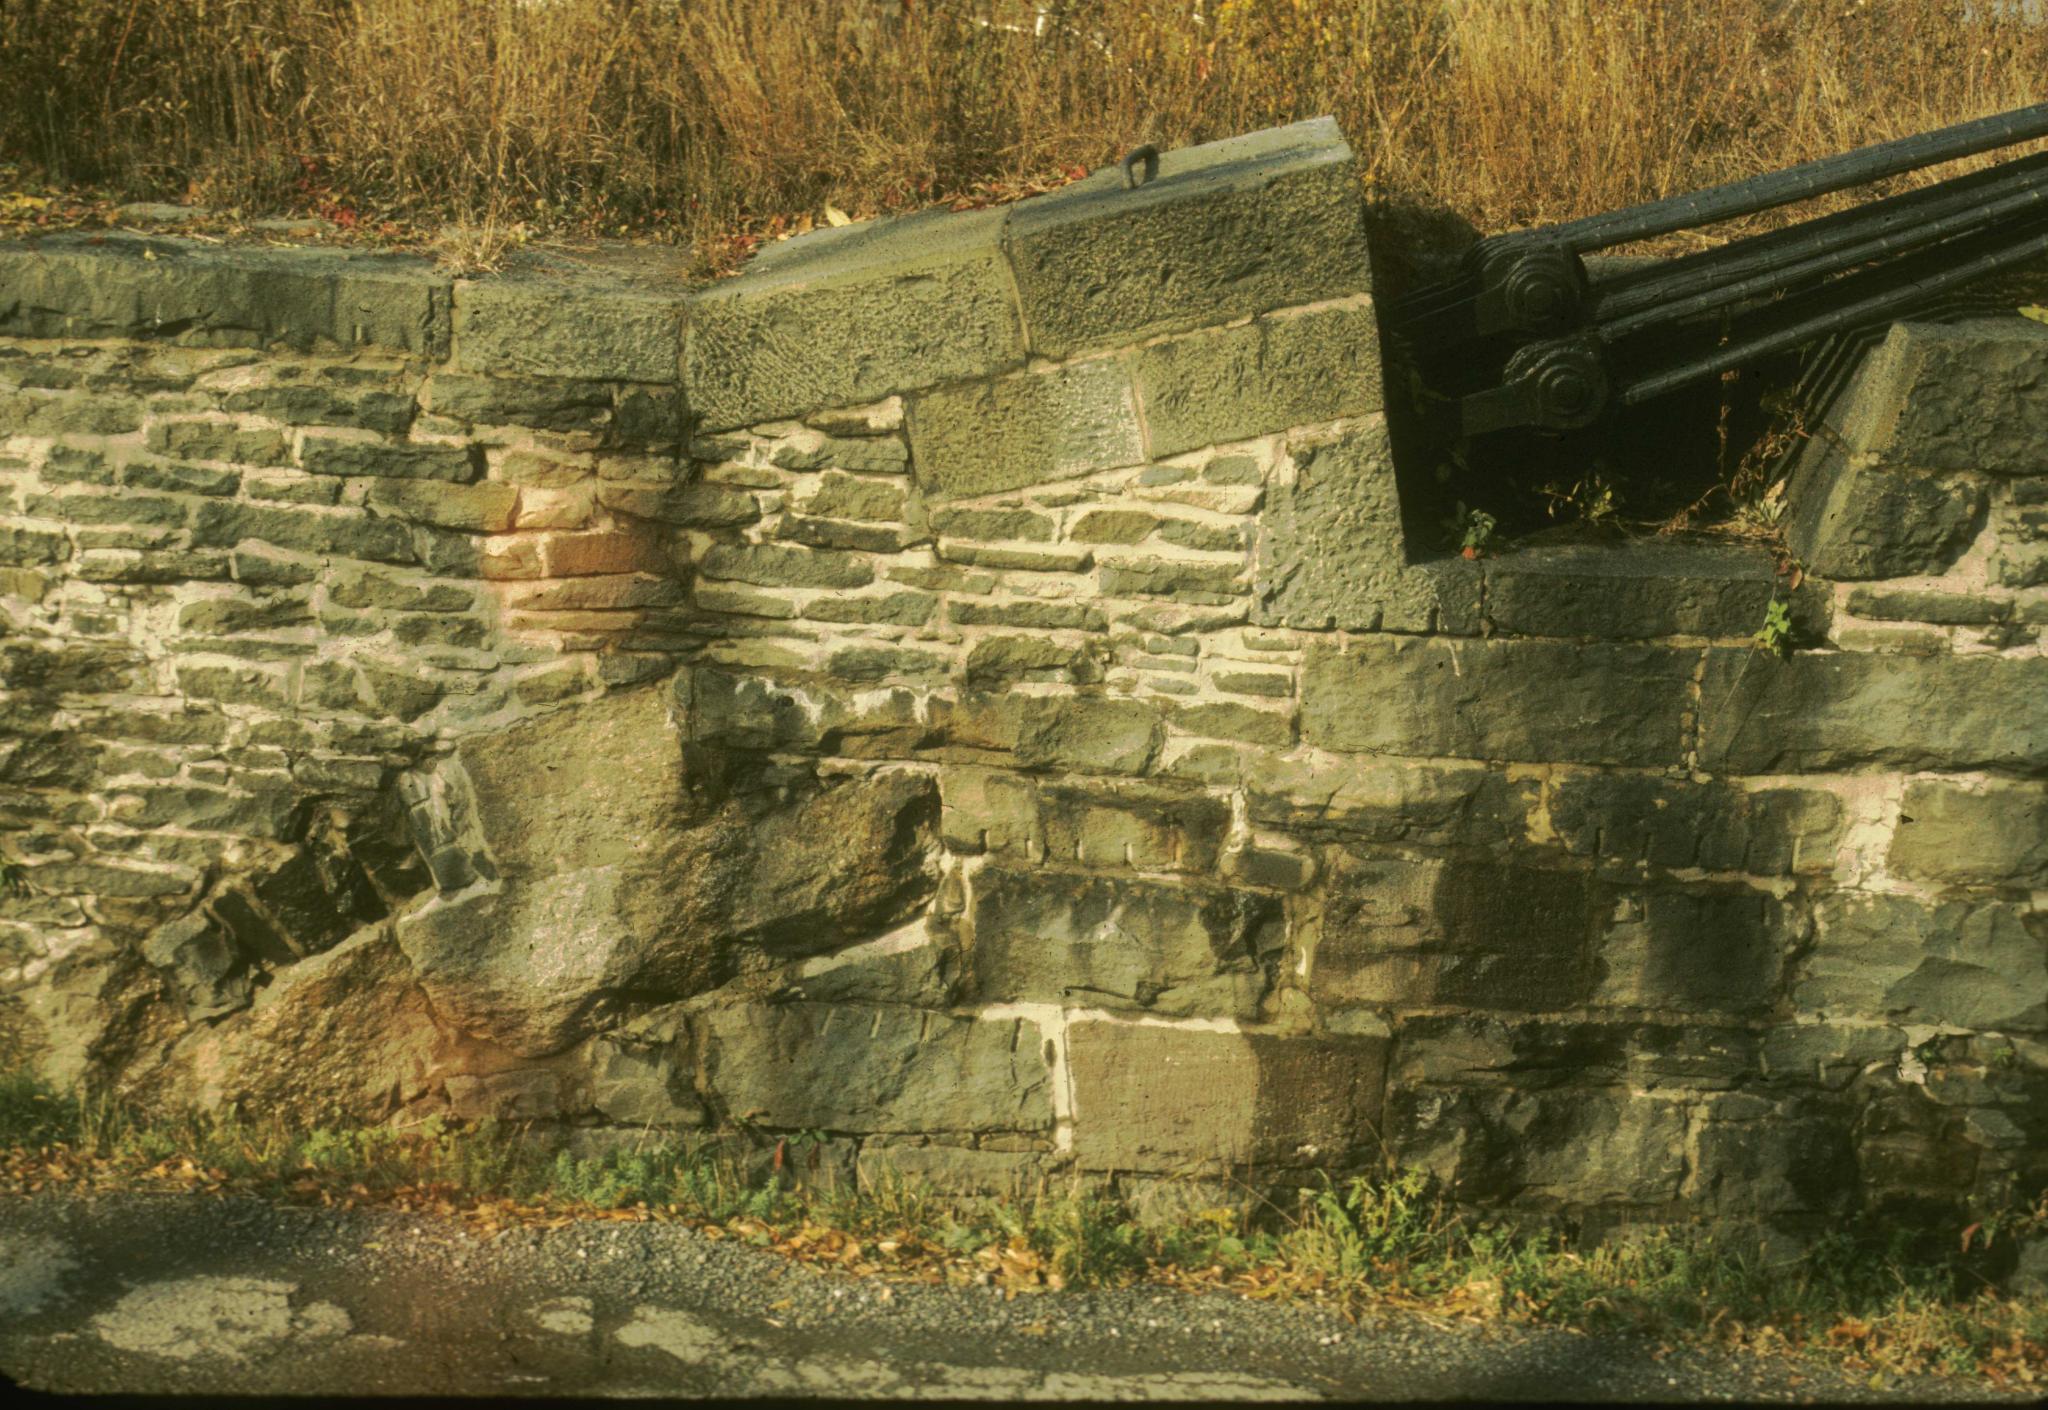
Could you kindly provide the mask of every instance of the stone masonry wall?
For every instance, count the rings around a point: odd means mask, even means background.
[[[1128,192],[1114,171],[1013,207],[827,230],[766,250],[740,278],[690,293],[593,263],[456,283],[403,259],[54,240],[0,251],[0,846],[26,885],[0,903],[0,1038],[55,1076],[175,1101],[548,1119],[586,1140],[652,1127],[768,1144],[798,1134],[825,1174],[895,1169],[970,1187],[1070,1172],[1147,1192],[1393,1161],[1442,1173],[1471,1201],[1612,1222],[1707,1216],[1806,1227],[1859,1209],[1983,1202],[2048,1181],[2048,558],[2048,330],[2017,320],[1896,328],[1794,476],[1786,536],[1809,576],[1792,592],[1766,548],[1734,542],[1533,548],[1471,563],[1402,539],[1352,159],[1328,122],[1167,154],[1155,182]],[[1750,641],[1774,598],[1789,599],[1801,648],[1782,660]]]

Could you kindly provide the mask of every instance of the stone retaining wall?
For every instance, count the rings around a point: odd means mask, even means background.
[[[2048,330],[2017,319],[1894,329],[1793,480],[1786,537],[1809,575],[1793,590],[1758,543],[1540,547],[1469,562],[1404,539],[1386,429],[1371,282],[1348,150],[1322,121],[1165,156],[1157,181],[1130,193],[1114,171],[1013,207],[827,230],[767,250],[742,277],[692,294],[599,256],[458,282],[405,259],[73,237],[0,250],[0,843],[26,887],[0,904],[0,1037],[53,1075],[159,1098],[384,1117],[429,1111],[549,1119],[586,1135],[650,1126],[800,1143],[826,1171],[897,1169],[969,1186],[1072,1171],[1144,1192],[1393,1161],[1443,1173],[1472,1201],[1614,1222],[1703,1216],[1804,1226],[1860,1208],[1985,1202],[2048,1180],[2048,556]],[[1782,661],[1751,643],[1774,598],[1789,601],[1801,648]]]

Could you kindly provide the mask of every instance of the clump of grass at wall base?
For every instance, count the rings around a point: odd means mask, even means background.
[[[647,235],[694,244],[706,267],[725,264],[751,241],[823,220],[827,205],[858,217],[933,204],[1000,200],[1109,162],[1138,142],[1185,145],[1328,112],[1338,116],[1372,187],[1491,229],[1569,218],[2000,110],[2048,97],[2048,31],[2013,0],[1893,0],[1860,6],[1801,0],[996,0],[150,0],[15,0],[0,9],[0,217],[9,189],[96,188],[126,199],[182,200],[258,213],[315,212],[352,226],[380,222]]]
[[[426,1120],[409,1126],[295,1128],[284,1122],[196,1112],[146,1119],[116,1101],[62,1096],[28,1075],[0,1076],[0,1190],[16,1194],[146,1188],[246,1194],[304,1203],[384,1205],[462,1218],[481,1230],[580,1217],[686,1220],[710,1237],[738,1239],[857,1274],[933,1284],[995,1284],[1016,1292],[1158,1283],[1175,1287],[1332,1302],[1355,1311],[1378,1307],[1730,1343],[1847,1361],[1877,1374],[1936,1372],[2020,1385],[2048,1376],[2048,1297],[2002,1294],[1983,1278],[1977,1253],[2004,1240],[2048,1236],[2048,1204],[1991,1211],[1962,1233],[1894,1228],[1828,1234],[1799,1256],[1770,1255],[1757,1243],[1696,1228],[1664,1229],[1585,1247],[1560,1228],[1475,1218],[1457,1208],[1440,1181],[1422,1172],[1391,1170],[1321,1183],[1284,1205],[1257,1198],[1160,1223],[1095,1190],[1051,1184],[998,1197],[949,1195],[897,1178],[806,1187],[789,1178],[805,1162],[785,1158],[799,1137],[765,1137],[756,1150],[696,1146],[656,1133],[598,1155],[576,1155],[513,1125]]]

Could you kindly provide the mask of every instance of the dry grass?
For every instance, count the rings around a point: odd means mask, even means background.
[[[2018,19],[2014,0],[823,0],[11,0],[0,8],[0,157],[17,185],[102,189],[118,195],[432,229],[443,223],[689,240],[715,265],[752,237],[803,226],[829,202],[857,216],[1025,192],[1142,142],[1189,143],[1325,112],[1337,114],[1376,188],[1446,208],[1486,230],[1571,217],[2048,97],[2048,27]]]

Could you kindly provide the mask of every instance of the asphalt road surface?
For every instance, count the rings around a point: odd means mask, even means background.
[[[1006,1299],[990,1290],[894,1285],[822,1271],[673,1224],[604,1222],[480,1237],[454,1221],[381,1210],[307,1211],[246,1199],[185,1195],[57,1196],[0,1199],[0,1370],[17,1385],[48,1392],[175,1394],[1133,1400],[1901,1401],[2026,1399],[1955,1381],[1894,1382],[1883,1388],[1790,1360],[1688,1349],[1665,1356],[1641,1340],[1518,1328],[1442,1328],[1407,1315],[1354,1325],[1331,1310],[1137,1288],[1111,1293],[1047,1293]]]

